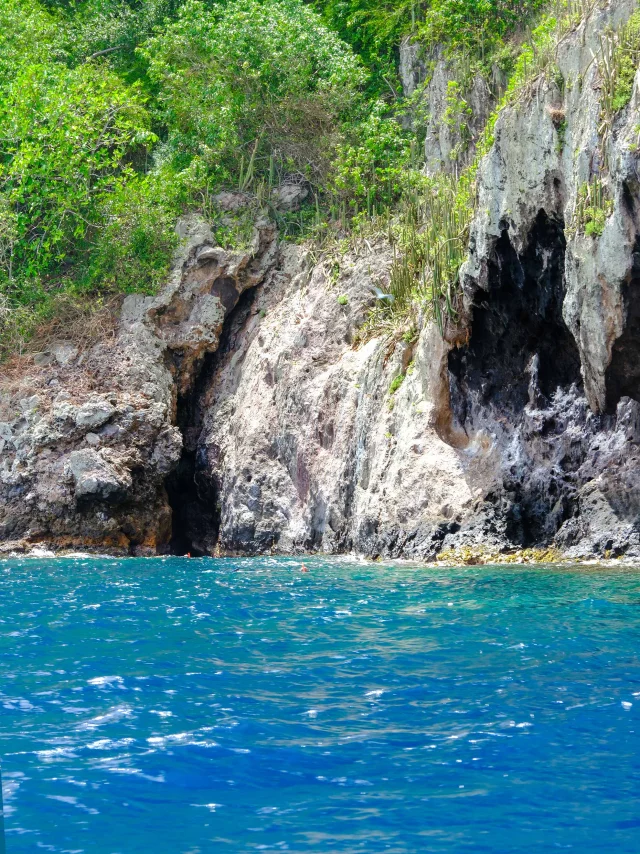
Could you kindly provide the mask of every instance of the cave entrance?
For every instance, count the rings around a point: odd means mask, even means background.
[[[640,239],[636,239],[633,255],[633,264],[631,273],[623,293],[625,313],[625,324],[623,333],[613,345],[611,361],[605,375],[606,391],[606,408],[609,413],[614,413],[619,401],[624,395],[640,402]]]
[[[190,390],[178,399],[176,409],[176,424],[183,435],[183,451],[178,465],[165,481],[168,499],[172,512],[172,534],[167,547],[170,554],[199,556],[212,555],[217,547],[221,518],[221,484],[219,470],[219,447],[205,441],[207,402],[217,371],[225,357],[239,346],[239,335],[253,308],[257,288],[249,288],[241,294],[235,306],[227,314],[216,351],[205,355],[194,368]]]
[[[177,425],[183,435],[183,451],[177,467],[166,479],[166,487],[169,504],[172,510],[172,530],[168,550],[171,555],[189,555],[198,557],[212,554],[217,540],[219,525],[218,496],[218,486],[215,473],[211,468],[205,448],[199,445],[202,422],[202,413],[200,403],[201,378],[209,372],[204,368],[192,392],[183,398],[179,398],[177,406]]]
[[[452,413],[466,433],[481,431],[499,437],[501,483],[498,490],[509,540],[524,546],[548,542],[571,511],[572,493],[570,473],[554,470],[555,445],[560,446],[565,419],[556,392],[575,386],[578,391],[582,385],[579,352],[574,339],[563,319],[565,240],[562,219],[550,217],[542,209],[536,217],[524,252],[518,254],[510,241],[507,227],[503,228],[490,265],[486,291],[478,292],[469,342],[464,346],[449,353],[449,369]],[[532,421],[524,427],[526,407],[544,412],[537,428]]]
[[[530,401],[532,386],[539,395],[549,400],[557,389],[581,383],[579,352],[574,339],[562,318],[562,304],[564,293],[564,261],[566,244],[562,220],[548,217],[541,209],[534,223],[525,252],[520,257],[512,246],[506,227],[501,231],[489,269],[488,290],[479,292],[473,314],[472,332],[467,346],[450,351],[449,367],[453,388],[452,400],[473,399],[496,410],[519,413]],[[468,406],[456,413],[463,424],[473,415]]]

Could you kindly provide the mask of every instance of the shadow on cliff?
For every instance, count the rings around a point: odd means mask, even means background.
[[[236,306],[226,317],[217,352],[206,355],[194,368],[194,376],[190,389],[186,394],[178,396],[176,408],[176,423],[183,436],[183,451],[177,467],[167,478],[165,484],[172,513],[171,539],[165,548],[170,554],[200,556],[214,554],[217,544],[220,525],[220,484],[218,474],[218,447],[201,441],[207,405],[207,389],[219,362],[235,345],[233,331],[251,309],[256,291],[251,287],[241,295]]]
[[[468,457],[476,478],[481,465],[487,488],[485,498],[504,515],[507,535],[512,542],[525,546],[550,541],[572,510],[573,488],[558,462],[567,457],[562,441],[575,397],[582,397],[579,351],[563,319],[565,239],[562,221],[539,211],[523,253],[519,255],[510,241],[507,224],[502,228],[488,272],[486,287],[475,294],[470,337],[464,346],[450,350],[448,362],[452,422],[469,436]],[[564,460],[567,468],[576,469],[581,460]]]
[[[623,292],[625,315],[625,324],[623,333],[615,342],[612,349],[611,361],[606,372],[607,411],[613,414],[620,399],[625,396],[640,402],[640,238],[637,238],[634,246],[632,270]]]

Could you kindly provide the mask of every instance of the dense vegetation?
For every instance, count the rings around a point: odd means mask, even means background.
[[[201,209],[215,222],[215,196],[222,188],[239,188],[269,206],[272,188],[285,178],[305,180],[312,189],[306,209],[289,217],[273,212],[287,233],[326,229],[328,221],[360,222],[396,205],[400,198],[432,221],[414,252],[414,266],[396,274],[396,283],[420,280],[432,296],[446,294],[465,251],[465,230],[473,209],[472,171],[459,181],[430,182],[419,172],[419,122],[408,131],[397,118],[403,109],[396,72],[398,43],[411,31],[426,45],[443,44],[450,59],[465,69],[489,69],[496,61],[518,81],[523,65],[540,56],[534,45],[552,28],[549,23],[516,50],[508,37],[534,19],[544,0],[475,0],[229,0],[4,0],[0,5],[0,355],[19,345],[38,324],[55,315],[66,300],[92,306],[115,293],[153,290],[165,275],[174,247],[174,223],[182,212]],[[454,251],[440,264],[441,233]],[[465,102],[455,85],[452,89],[452,111]],[[406,229],[401,225],[395,237],[406,250]],[[439,270],[425,286],[424,265]]]

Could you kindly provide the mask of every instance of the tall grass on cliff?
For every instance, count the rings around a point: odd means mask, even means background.
[[[481,159],[493,145],[496,122],[504,109],[523,102],[534,94],[538,82],[544,76],[559,79],[556,63],[557,50],[563,39],[597,8],[597,0],[558,0],[545,4],[547,11],[539,16],[536,26],[522,33],[511,62],[505,88],[476,143],[475,157],[464,170],[454,169],[452,176],[443,172],[428,178],[415,171],[405,175],[398,211],[388,222],[386,230],[394,246],[394,257],[387,294],[372,311],[361,334],[362,339],[383,333],[396,336],[411,328],[420,314],[434,318],[443,331],[445,322],[458,320],[460,272],[467,255],[470,226],[477,208],[476,180]],[[603,121],[628,102],[638,55],[638,12],[619,32],[606,34],[597,57],[603,81]],[[611,209],[602,192],[598,181],[588,186],[575,217],[586,234],[598,236]],[[448,42],[452,57],[468,36],[461,17],[459,33]],[[445,29],[431,29],[444,38]],[[531,10],[540,10],[543,4],[532,4]],[[446,110],[442,121],[447,121]]]

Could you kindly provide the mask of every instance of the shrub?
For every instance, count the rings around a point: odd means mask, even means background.
[[[396,77],[396,50],[401,38],[414,27],[420,4],[412,0],[347,0],[315,0],[314,5],[322,14],[326,22],[346,43],[350,44],[372,70],[372,88],[377,96],[399,88]]]
[[[392,395],[399,389],[403,382],[405,378],[405,374],[400,374],[394,378],[391,383],[389,387],[389,394]]]
[[[75,64],[97,55],[107,58],[110,64],[132,80],[144,76],[144,66],[135,52],[137,46],[152,35],[154,27],[161,25],[164,20],[174,16],[183,0],[83,0],[82,4],[64,0],[49,0],[49,5],[60,7],[62,13],[63,31],[61,35],[66,53]]]
[[[82,289],[97,288],[123,292],[153,292],[166,277],[177,242],[175,223],[179,205],[176,195],[179,188],[161,175],[155,174],[146,176],[137,175],[117,187],[114,192],[104,198],[99,213],[101,225],[96,234],[95,242],[90,251],[87,273],[80,278],[79,285]]]
[[[89,63],[72,70],[54,63],[25,66],[20,69],[0,103],[0,189],[6,221],[10,217],[14,234],[11,266],[4,265],[0,274],[8,283],[16,277],[34,278],[50,272],[73,259],[98,223],[98,210],[107,195],[115,191],[131,174],[130,159],[154,139],[147,112],[138,91],[127,88],[109,69]]]
[[[327,184],[330,193],[354,206],[358,204],[366,206],[371,214],[374,204],[391,204],[400,194],[406,169],[410,160],[410,142],[397,121],[385,114],[385,106],[380,100],[370,107],[369,115],[362,121],[354,124],[348,129],[348,138],[337,145],[336,156],[333,171],[329,174]]]
[[[534,16],[548,5],[547,0],[530,0],[525,5],[519,0],[431,0],[423,22],[418,29],[421,37],[433,44],[444,43],[450,52],[459,51],[483,58],[502,44],[502,40],[515,30],[520,29],[530,21]]]
[[[336,125],[362,110],[363,102],[360,90],[366,78],[364,68],[348,47],[324,26],[316,14],[297,0],[233,0],[227,5],[207,8],[198,0],[186,0],[177,20],[151,38],[140,51],[149,63],[149,77],[158,88],[159,115],[169,128],[169,152],[175,166],[182,169],[197,157],[216,181],[229,180],[236,177],[243,154],[247,161],[255,149],[255,176],[266,174],[271,156],[275,154],[282,167],[322,182],[330,167]]]
[[[58,39],[58,23],[55,17],[47,12],[34,0],[3,0],[0,4],[0,94],[9,88],[18,68],[30,62],[35,63],[49,62],[56,52]]]

